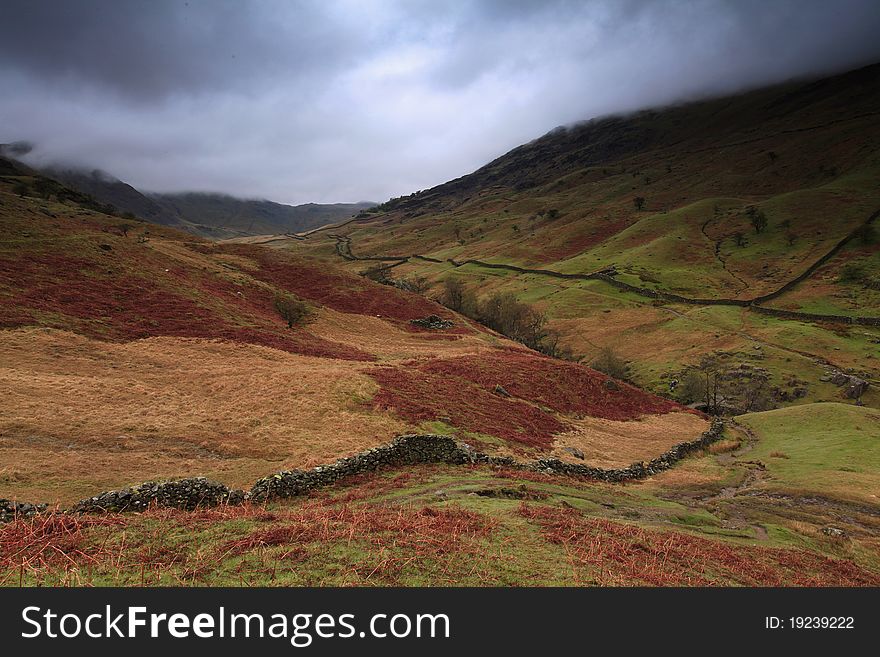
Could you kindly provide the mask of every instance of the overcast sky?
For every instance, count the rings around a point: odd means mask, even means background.
[[[3,0],[0,28],[0,142],[29,139],[37,144],[30,161],[74,163],[106,170],[141,189],[161,191],[204,190],[292,203],[382,200],[432,186],[470,172],[495,157],[560,125],[595,116],[735,90],[807,74],[835,72],[880,59],[880,3],[876,0],[771,0],[389,1],[68,0]]]

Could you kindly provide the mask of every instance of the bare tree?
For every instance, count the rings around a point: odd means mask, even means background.
[[[705,376],[705,404],[706,412],[714,416],[721,415],[719,401],[719,375],[717,371],[706,370],[704,374]]]
[[[750,206],[745,210],[750,220],[750,222],[756,233],[761,233],[766,228],[768,221],[764,212],[754,206]]]
[[[611,346],[606,346],[600,352],[597,357],[591,361],[590,366],[594,369],[617,379],[626,379],[628,372],[628,367],[625,360],[618,355]]]
[[[474,292],[466,288],[461,279],[454,277],[448,277],[443,282],[443,291],[440,298],[441,303],[451,309],[473,318],[477,317],[477,301]]]

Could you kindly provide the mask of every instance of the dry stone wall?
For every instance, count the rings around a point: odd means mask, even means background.
[[[529,462],[521,462],[511,457],[496,457],[475,450],[468,445],[445,435],[417,434],[399,436],[390,443],[338,460],[334,463],[305,470],[290,470],[271,474],[257,481],[249,491],[231,489],[223,484],[202,477],[163,482],[149,482],[123,489],[105,492],[78,502],[69,511],[79,513],[136,512],[155,506],[191,510],[202,507],[240,504],[248,500],[260,503],[273,499],[301,496],[320,488],[332,485],[350,476],[390,468],[423,463],[477,464],[612,482],[620,482],[647,477],[671,468],[684,457],[705,448],[720,438],[724,428],[723,420],[715,419],[708,430],[694,440],[680,443],[650,461],[635,463],[624,468],[608,469],[570,463],[552,457]],[[0,521],[8,521],[17,516],[31,516],[45,510],[46,506],[0,500]]]

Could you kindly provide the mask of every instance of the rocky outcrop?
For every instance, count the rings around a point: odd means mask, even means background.
[[[432,330],[441,330],[451,328],[454,326],[454,322],[442,318],[437,315],[433,314],[424,318],[411,320],[410,323],[416,326]]]
[[[842,394],[843,397],[849,399],[859,399],[869,387],[869,382],[866,380],[857,376],[839,371],[835,371],[830,374],[830,382],[839,387],[843,387]]]

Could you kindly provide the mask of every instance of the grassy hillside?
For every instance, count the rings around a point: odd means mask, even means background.
[[[880,64],[824,80],[791,83],[732,97],[596,120],[551,132],[452,182],[385,203],[366,217],[296,239],[271,244],[337,261],[353,270],[363,270],[367,263],[343,262],[335,251],[336,235],[346,236],[355,256],[425,256],[434,260],[412,258],[393,270],[396,276],[424,275],[434,284],[428,295],[439,296],[442,281],[454,276],[482,295],[509,291],[546,313],[568,349],[588,363],[609,347],[629,361],[631,378],[640,385],[667,394],[693,369],[709,364],[729,376],[743,368],[759,368],[768,379],[762,408],[845,399],[842,389],[827,382],[829,372],[842,371],[872,383],[862,397],[863,403],[880,408],[879,327],[869,324],[880,315],[880,113]],[[469,259],[562,273],[569,278],[488,268]],[[766,311],[839,316],[829,319],[770,316],[748,306],[755,298]],[[742,396],[731,390],[728,395],[743,409]]]
[[[877,501],[877,326],[763,314],[740,302],[779,288],[807,271],[804,281],[766,302],[766,307],[871,315],[878,247],[859,232],[877,209],[876,67],[841,77],[555,131],[462,179],[390,204],[366,217],[303,236],[213,242],[167,227],[119,218],[84,195],[55,187],[46,195],[39,174],[0,159],[0,498],[53,503],[66,507],[82,498],[143,481],[205,476],[242,488],[282,470],[310,468],[384,444],[405,432],[447,434],[485,453],[525,461],[549,458],[612,469],[650,461],[708,428],[707,417],[680,404],[696,370],[722,374],[722,390],[784,408],[739,415],[715,442],[642,479],[615,483],[561,474],[541,462],[526,471],[505,462],[383,466],[293,498],[186,511],[151,507],[145,513],[81,515],[53,509],[0,524],[0,585],[709,585],[880,586],[880,518]],[[456,277],[483,296],[508,291],[545,312],[582,363],[545,357],[431,301],[447,277]],[[377,262],[352,259],[354,255],[427,255],[391,264],[394,279],[423,274],[432,284],[427,297],[357,275]],[[628,358],[628,377],[662,396],[605,375],[586,365],[605,346]],[[616,265],[612,278],[564,277],[460,263],[467,258],[585,274]],[[860,407],[842,397],[852,373],[871,380]],[[302,304],[303,319],[290,328],[277,309],[278,300]],[[736,235],[759,210],[769,221],[738,244]],[[703,298],[701,304],[650,296],[644,289]],[[452,323],[436,329],[412,323],[431,314]]]
[[[622,383],[606,387],[608,377],[583,366],[551,360],[496,335],[421,296],[379,284],[319,261],[249,244],[215,244],[166,227],[128,221],[83,207],[72,199],[64,203],[12,192],[27,175],[0,178],[0,329],[4,334],[0,347],[0,496],[70,502],[100,491],[149,479],[208,474],[242,487],[281,467],[325,462],[388,441],[403,431],[429,429],[459,436],[487,451],[531,458],[553,454],[573,458],[562,449],[579,442],[584,421],[605,422],[603,460],[621,465],[655,456],[677,442],[693,438],[706,428],[706,421],[678,405]],[[274,307],[279,294],[303,301],[306,320],[290,329]],[[432,314],[453,322],[448,328],[434,330],[411,323]],[[641,436],[643,421],[654,432]]]
[[[756,433],[761,442],[750,455],[765,464],[770,486],[788,490],[810,490],[833,496],[861,500],[877,506],[880,492],[880,412],[873,409],[835,403],[823,403],[750,414],[739,420]]]

